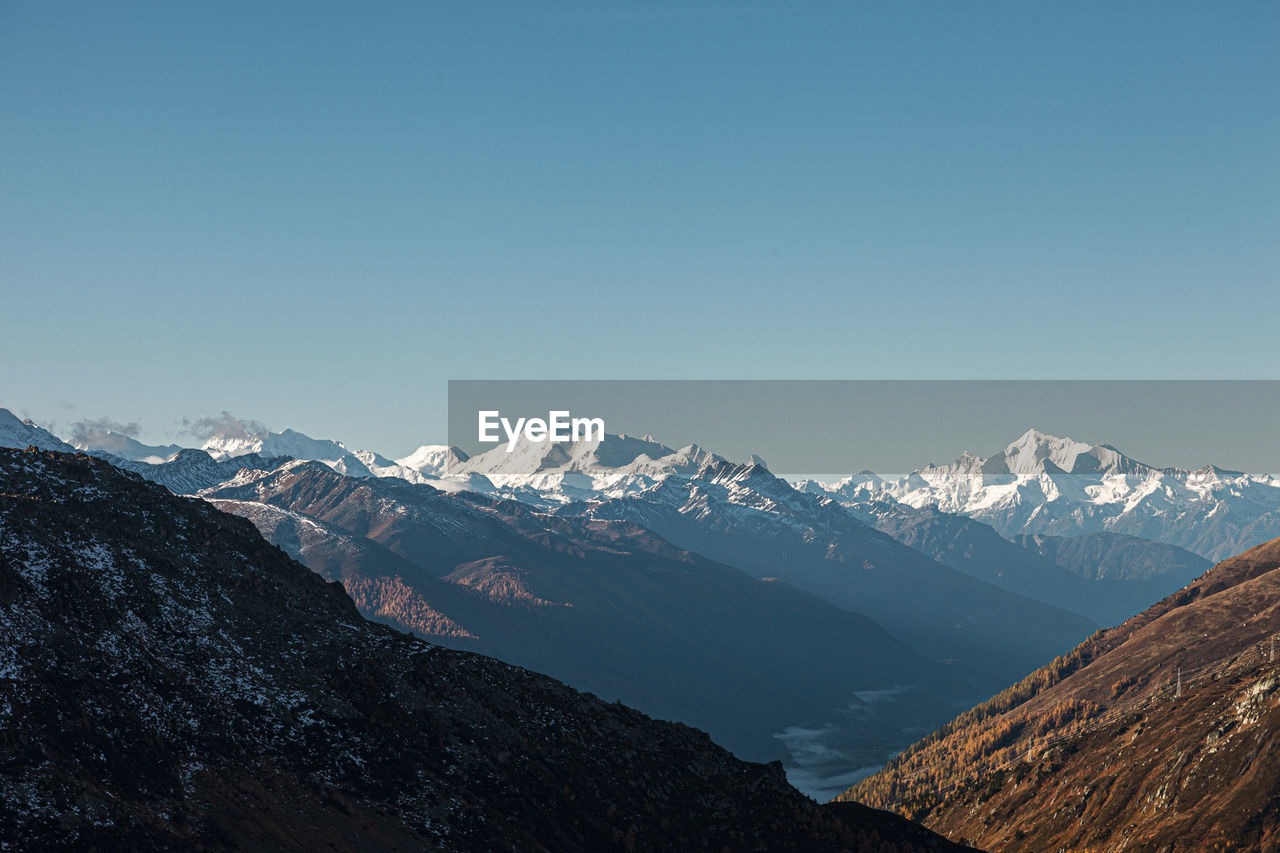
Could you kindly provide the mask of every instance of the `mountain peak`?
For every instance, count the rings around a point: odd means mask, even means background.
[[[406,457],[395,460],[395,464],[417,471],[422,474],[433,476],[447,475],[457,466],[469,460],[468,454],[456,447],[448,445],[422,445]]]
[[[519,440],[511,452],[501,445],[472,457],[466,463],[464,470],[510,481],[550,472],[581,472],[620,469],[633,464],[660,459],[676,452],[648,437],[638,437],[621,434],[605,434],[602,439],[582,439],[570,442],[533,441]]]
[[[328,439],[316,439],[292,429],[286,429],[280,432],[263,432],[234,434],[218,433],[206,440],[202,448],[216,460],[221,461],[255,453],[263,457],[288,457],[322,462],[341,473],[356,477],[370,477],[375,475],[362,460],[346,448],[342,442]]]
[[[1065,436],[1058,436],[1044,432],[1033,427],[1024,432],[1020,437],[1006,447],[1006,452],[1012,452],[1032,448],[1048,448],[1077,447],[1087,449],[1093,446]]]
[[[42,450],[52,450],[64,452],[76,452],[74,448],[29,419],[21,419],[8,409],[0,407],[0,447],[10,447],[21,449],[32,446]]]
[[[1031,444],[1055,442],[1071,442],[1072,439],[1065,437],[1059,437],[1043,431],[1035,427],[1030,427],[1018,438],[1008,446],[1012,447],[1020,445]]]
[[[1109,445],[1092,445],[1066,437],[1054,436],[1032,428],[1004,449],[1002,463],[1007,472],[1023,478],[1033,478],[1043,474],[1121,472],[1130,473],[1147,467],[1133,461]],[[993,465],[1000,457],[993,457],[983,469],[990,473],[1001,465]]]
[[[94,455],[105,453],[128,460],[150,464],[159,464],[174,459],[183,448],[174,444],[160,446],[146,445],[127,433],[108,429],[78,429],[72,439],[73,445],[78,449]]]

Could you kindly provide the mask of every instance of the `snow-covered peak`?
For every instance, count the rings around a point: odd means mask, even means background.
[[[1077,457],[1092,450],[1091,445],[1068,438],[1062,438],[1046,434],[1031,428],[1018,439],[1006,447],[1003,456],[1008,472],[1020,477],[1034,477],[1048,469],[1050,473],[1071,472],[1075,465]],[[1054,467],[1045,466],[1046,460]]]
[[[22,449],[32,446],[42,450],[69,452],[75,452],[75,448],[55,436],[30,420],[20,419],[8,409],[0,408],[0,446]]]
[[[396,464],[427,476],[445,476],[470,458],[464,451],[450,445],[423,445],[406,457],[396,460]]]
[[[201,448],[217,461],[221,461],[251,454],[256,454],[265,458],[288,456],[296,459],[322,462],[340,473],[355,477],[371,477],[376,475],[364,461],[341,442],[327,439],[315,439],[303,433],[290,429],[279,432],[264,431],[255,433],[216,434],[205,441]],[[394,464],[379,455],[365,452],[370,461],[381,460],[390,465]]]
[[[1067,437],[1059,437],[1031,429],[994,456],[984,458],[965,450],[954,463],[943,466],[928,465],[911,476],[933,484],[964,481],[992,484],[1031,480],[1046,476],[1053,477],[1064,475],[1147,474],[1154,469],[1128,457],[1109,445],[1093,445]]]
[[[834,481],[822,481],[808,478],[796,480],[792,485],[798,490],[805,493],[822,496],[831,495],[835,496],[846,495],[851,496],[861,491],[878,490],[886,485],[886,481],[878,475],[867,468],[857,473]]]
[[[210,437],[202,444],[200,449],[207,453],[217,461],[224,461],[229,458],[261,452],[265,436],[259,435],[231,436],[223,435],[215,435]]]
[[[504,444],[452,466],[450,478],[472,477],[481,489],[542,506],[607,497],[620,497],[641,492],[674,475],[690,478],[710,462],[724,462],[722,458],[694,444],[674,450],[651,437],[607,434],[602,439],[560,443],[519,441],[509,454]]]
[[[372,470],[376,468],[391,467],[397,466],[396,462],[374,451],[366,450],[355,450],[349,452]]]
[[[1007,466],[1001,457],[982,458],[968,451],[964,451],[956,461],[947,466],[939,466],[931,463],[911,476],[922,476],[927,480],[931,481],[940,477],[952,479],[960,477],[980,477],[985,473],[1008,473]],[[997,471],[989,471],[993,466]]]
[[[915,508],[935,507],[939,511],[964,515],[985,522],[1004,535],[1035,533],[1062,535],[1106,531],[1136,535],[1184,547],[1210,559],[1218,559],[1280,534],[1280,478],[1207,466],[1194,470],[1179,468],[1157,469],[1129,457],[1110,444],[1090,444],[1032,429],[987,459],[966,452],[948,466],[929,465],[892,482],[873,477],[852,477],[837,483],[802,482],[796,487],[809,494],[825,493],[851,509],[873,502],[893,501]]]
[[[510,453],[504,444],[470,458],[462,464],[463,471],[483,474],[499,485],[520,483],[545,472],[587,472],[620,469],[633,463],[650,461],[671,455],[675,451],[649,438],[607,434],[601,439],[587,439],[571,442],[529,441],[521,439]]]
[[[723,458],[695,444],[690,444],[672,453],[654,460],[654,466],[677,473],[689,473],[697,470],[709,462],[719,460]]]
[[[73,443],[76,448],[94,454],[109,454],[127,460],[149,464],[160,464],[174,459],[184,448],[175,444],[157,446],[147,445],[127,434],[107,429],[97,429],[77,432]]]
[[[291,429],[280,432],[265,432],[254,434],[230,435],[220,434],[212,436],[202,445],[202,449],[219,461],[229,458],[254,453],[264,456],[289,456],[299,459],[312,459],[322,461],[336,461],[350,452],[341,442],[316,439]]]
[[[704,465],[692,479],[699,486],[709,485],[726,488],[730,495],[751,494],[750,502],[757,503],[763,500],[774,503],[779,506],[792,504],[798,495],[804,494],[807,501],[810,496],[773,474],[763,465],[753,461],[740,464],[715,457]]]

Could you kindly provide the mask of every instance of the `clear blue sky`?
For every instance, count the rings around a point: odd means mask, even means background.
[[[452,377],[816,378],[1275,377],[1280,321],[1280,2],[877,3],[56,3],[0,1],[0,404],[60,427],[99,415],[142,423],[144,439],[174,437],[178,419],[222,410],[397,455],[444,434],[445,381]]]

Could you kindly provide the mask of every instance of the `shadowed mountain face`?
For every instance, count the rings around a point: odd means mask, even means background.
[[[205,494],[219,507],[251,519],[266,536],[327,578],[342,580],[364,613],[455,648],[478,651],[549,674],[608,699],[619,699],[656,716],[697,725],[740,754],[757,759],[787,758],[787,747],[773,735],[790,726],[818,726],[861,709],[852,767],[873,764],[904,742],[904,725],[927,730],[955,711],[954,687],[944,684],[940,670],[871,621],[783,583],[764,581],[685,550],[629,523],[547,516],[518,503],[469,494],[453,495],[396,480],[350,479],[315,464],[292,463],[262,477],[252,474]],[[870,712],[856,693],[915,686],[911,709],[886,716]]]
[[[1195,579],[1212,565],[1209,561],[1179,547],[1114,533],[1093,533],[1069,537],[1030,535],[1013,537],[1014,543],[1044,556],[1063,568],[1083,578],[1102,581],[1128,581],[1138,583],[1164,581],[1170,583],[1181,580],[1174,588],[1178,588]]]
[[[712,744],[704,734],[575,692],[558,682],[491,659],[443,649],[363,620],[346,594],[265,542],[251,525],[197,501],[183,499],[86,456],[0,450],[0,806],[0,842],[32,850],[59,846],[106,849],[605,850],[611,849],[928,850],[955,849],[895,817],[868,810],[819,807],[787,786],[779,768],[743,763]]]
[[[942,564],[863,523],[832,500],[800,492],[759,465],[738,465],[714,460],[690,478],[672,477],[632,497],[567,505],[560,513],[596,519],[627,520],[651,530],[676,544],[739,567],[756,576],[772,576],[816,594],[841,607],[864,613],[931,659],[954,661],[986,681],[989,688],[1025,673],[1086,636],[1096,625],[1078,614],[1009,592]]]
[[[1115,625],[1198,577],[1212,563],[1180,547],[1112,533],[1095,533],[1072,537],[1018,536],[1007,540],[987,525],[962,515],[943,512],[932,506],[915,508],[895,502],[863,498],[844,505],[852,512],[903,543],[965,573],[1014,592],[1085,615],[1100,625]]]
[[[1280,665],[1274,656],[1280,625],[1280,540],[1273,540],[1216,565],[1193,583],[1115,628],[1102,633],[907,750],[884,770],[841,796],[909,813],[951,838],[966,838],[990,850],[1108,849],[1195,850],[1213,849],[1272,850],[1280,843],[1280,754],[1275,733],[1280,722]]]

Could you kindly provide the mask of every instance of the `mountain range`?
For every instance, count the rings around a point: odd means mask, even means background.
[[[648,488],[624,497],[564,505],[556,511],[560,515],[627,521],[654,532],[677,545],[734,565],[751,574],[776,578],[816,594],[844,608],[864,613],[931,659],[951,661],[995,685],[1028,670],[1063,646],[1064,638],[1084,636],[1096,626],[1087,619],[985,583],[930,558],[863,523],[835,503],[798,491],[757,463],[739,465],[714,458],[687,477],[669,477]],[[1009,645],[1008,636],[1024,637],[1025,644]]]
[[[133,462],[156,464],[167,462],[176,457],[184,448],[177,444],[161,445],[148,445],[127,434],[106,428],[78,429],[70,444],[79,450],[110,454],[115,457]]]
[[[1280,535],[1280,476],[1232,471],[1209,465],[1196,468],[1154,467],[1132,459],[1114,447],[1056,437],[1032,429],[999,452],[983,458],[967,452],[949,466],[928,465],[896,480],[886,480],[868,470],[835,482],[800,481],[799,490],[828,496],[858,512],[869,502],[937,510],[983,522],[1005,538],[1028,535],[1071,536],[1095,533],[1114,533],[1178,546],[1211,562]],[[426,445],[396,461],[371,451],[349,451],[342,442],[314,439],[293,430],[212,435],[202,446],[216,461],[249,454],[320,461],[350,476],[387,476],[431,484],[449,491],[469,489],[548,507],[569,502],[627,497],[673,475],[688,475],[718,456],[693,444],[675,451],[650,437],[608,435],[601,441],[583,441],[570,445],[521,443],[513,454],[501,446],[473,457],[445,445]],[[173,447],[139,446],[130,453],[117,452],[128,437],[104,433],[95,440],[78,442],[78,449],[140,461],[139,453],[172,456]]]
[[[1193,470],[1173,467],[1156,468],[1132,459],[1107,444],[1093,445],[1044,434],[1032,429],[995,455],[983,458],[967,453],[947,466],[928,466],[894,481],[860,474],[826,489],[839,500],[856,501],[859,496],[888,499],[913,507],[933,506],[944,512],[961,514],[990,525],[1004,537],[1035,534],[1066,536],[1100,532],[1120,533],[1181,547],[1210,560],[1219,560],[1280,535],[1280,477],[1231,471],[1208,465]]]
[[[945,720],[1070,648],[1099,626],[1116,624],[1195,579],[1211,563],[1184,548],[1108,529],[1083,530],[1114,507],[1097,497],[1130,488],[1128,524],[1147,511],[1173,533],[1215,523],[1230,542],[1250,534],[1222,518],[1266,520],[1265,503],[1280,491],[1272,477],[1239,475],[1236,489],[1206,490],[1174,524],[1137,484],[1159,480],[1208,482],[1180,469],[1150,469],[1113,450],[1030,433],[989,460],[968,456],[944,469],[931,466],[893,483],[867,472],[833,483],[787,482],[757,458],[738,465],[694,444],[675,451],[647,436],[606,436],[602,441],[499,449],[471,457],[445,445],[427,445],[399,460],[286,430],[218,435],[156,463],[162,447],[136,449],[112,435],[86,449],[118,467],[251,520],[265,536],[325,578],[341,581],[364,615],[453,648],[494,655],[667,719],[698,725],[746,758],[786,760],[793,777],[815,796],[830,797]],[[71,449],[57,437],[0,410],[0,444]],[[984,513],[997,506],[1032,518],[1055,517],[1054,532],[1001,531]],[[969,502],[952,505],[939,496],[964,494]]]
[[[1199,576],[1212,562],[1184,549],[1123,534],[1099,532],[1062,537],[1033,534],[1003,537],[988,525],[964,515],[945,512],[930,504],[919,508],[857,492],[839,501],[849,512],[902,543],[956,569],[1006,589],[1084,615],[1100,625],[1114,625]]]
[[[817,805],[788,786],[780,766],[743,763],[688,726],[660,722],[507,663],[437,646],[363,619],[340,584],[327,582],[262,539],[255,527],[204,502],[184,499],[96,458],[33,449],[0,451],[0,829],[0,847],[17,849],[352,850],[783,850],[930,851],[962,849],[895,816],[858,805]]]
[[[845,709],[856,692],[943,681],[941,669],[869,619],[784,584],[765,581],[676,546],[633,524],[548,516],[519,503],[470,493],[451,494],[396,479],[353,479],[319,464],[292,462],[268,472],[252,470],[200,494],[220,509],[251,519],[265,536],[327,578],[343,581],[366,614],[450,647],[483,652],[551,675],[600,696],[704,728],[737,753],[761,760],[787,755],[772,733]],[[882,753],[899,733],[867,730],[866,753]],[[833,648],[866,650],[866,655],[852,661],[829,655]],[[945,706],[935,699],[934,715],[946,716]]]
[[[832,796],[851,768],[874,767],[897,748],[1089,633],[1096,626],[1085,618],[974,580],[895,542],[853,518],[833,502],[801,494],[757,464],[732,490],[703,507],[732,517],[737,526],[716,541],[686,541],[654,517],[607,518],[609,507],[541,501],[541,505],[463,491],[445,492],[397,478],[351,478],[316,463],[263,460],[254,453],[216,462],[194,451],[188,458],[133,470],[172,487],[180,485],[256,522],[264,534],[327,577],[341,577],[365,613],[456,648],[484,651],[661,716],[704,727],[723,743],[751,759],[789,758],[793,771],[808,772],[813,794]],[[692,482],[717,489],[734,466],[697,448],[661,454],[657,464],[634,451],[651,443],[623,438],[570,461],[605,479],[598,460],[624,461],[633,497],[624,504],[689,523],[662,498],[662,491]],[[723,563],[715,579],[684,583],[673,598],[672,575],[613,569],[624,546],[651,562],[654,548],[689,551]],[[822,749],[788,739],[787,732],[824,731]],[[555,470],[555,493],[571,488],[574,471]],[[544,540],[551,536],[573,543],[548,556]],[[883,695],[887,689],[896,701],[870,704],[859,695]],[[876,631],[852,630],[854,618],[874,622]],[[706,514],[693,528],[721,530]],[[827,549],[801,539],[828,535]],[[605,554],[596,543],[603,528],[610,540]],[[856,650],[855,657],[830,655],[831,648]],[[787,553],[799,546],[807,559],[795,562]],[[909,662],[903,646],[933,669]],[[849,624],[832,633],[834,613]],[[710,561],[698,559],[697,571],[706,574]],[[888,665],[872,674],[870,660]],[[649,490],[633,491],[642,476]]]

